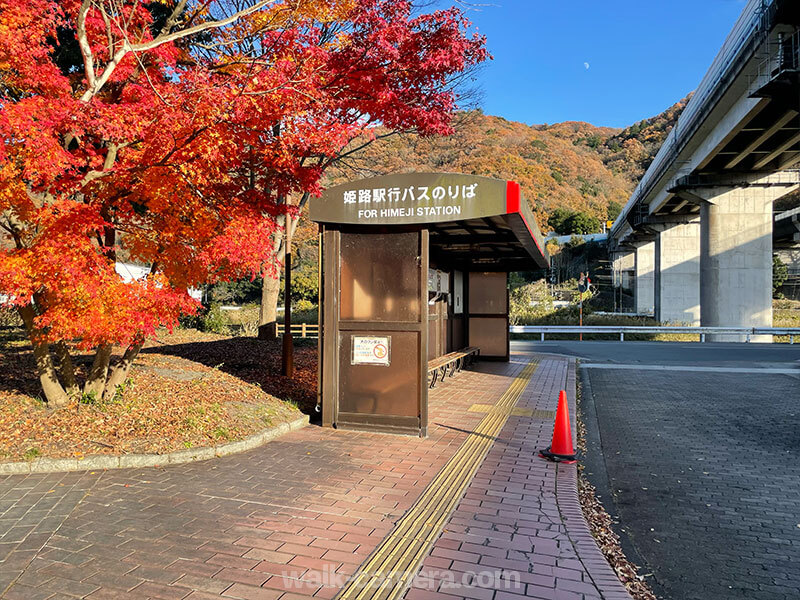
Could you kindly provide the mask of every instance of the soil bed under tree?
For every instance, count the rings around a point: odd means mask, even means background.
[[[0,461],[12,461],[45,457],[77,457],[93,454],[164,453],[187,448],[209,446],[243,438],[263,429],[299,418],[301,410],[312,414],[316,398],[316,348],[310,344],[298,344],[295,357],[295,377],[290,380],[280,375],[281,359],[281,340],[265,341],[242,337],[235,338],[189,330],[177,330],[171,334],[164,332],[155,340],[149,341],[136,360],[130,376],[111,401],[73,402],[64,409],[50,410],[42,400],[31,348],[20,328],[1,328],[0,333]],[[75,361],[79,376],[85,376],[91,361],[91,356],[77,355]]]

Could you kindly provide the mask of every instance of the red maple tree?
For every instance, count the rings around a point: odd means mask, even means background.
[[[322,170],[350,141],[376,121],[391,127],[417,127],[424,133],[447,133],[455,96],[446,86],[447,78],[486,57],[482,38],[465,36],[466,23],[457,9],[413,17],[410,2],[386,0],[160,0],[0,0],[0,103],[0,224],[11,243],[0,246],[0,290],[20,313],[31,341],[43,391],[50,406],[62,406],[81,393],[98,398],[115,394],[146,338],[159,327],[173,327],[180,315],[196,309],[186,290],[192,285],[276,272],[275,250],[271,243],[286,216],[298,211],[283,200],[293,194],[317,194]],[[114,269],[119,254],[151,268],[143,280],[125,282]],[[82,389],[78,385],[70,349],[92,350],[95,358]],[[113,345],[126,347],[122,356],[112,361]]]

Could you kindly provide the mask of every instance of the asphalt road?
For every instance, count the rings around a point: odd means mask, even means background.
[[[583,461],[609,512],[618,519],[626,552],[643,566],[659,597],[673,600],[800,599],[800,456],[800,346],[775,345],[654,343],[648,342],[524,342],[524,349],[581,357],[582,411],[587,428],[588,454]],[[511,348],[523,350],[516,342]]]
[[[800,374],[800,343],[793,344],[697,343],[667,342],[561,341],[535,342],[531,341],[511,341],[512,351],[530,351],[581,357],[582,362],[657,365],[711,366],[753,368],[796,368]]]

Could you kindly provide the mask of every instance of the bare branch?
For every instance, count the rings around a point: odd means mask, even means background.
[[[226,26],[267,6],[276,2],[276,0],[261,0],[250,7],[239,11],[226,18],[214,21],[209,21],[189,28],[165,35],[160,35],[151,41],[134,45],[130,50],[139,51],[144,51],[152,49],[166,43],[178,40],[201,32]]]
[[[172,106],[162,95],[157,89],[151,78],[149,73],[139,56],[137,52],[134,51],[133,54],[135,58],[146,78],[151,88],[154,93],[159,99],[163,104],[171,108]]]
[[[92,181],[110,174],[117,157],[119,150],[137,142],[126,142],[124,143],[111,143],[108,148],[102,170],[92,170],[87,173],[82,180],[80,186],[81,188]]]
[[[35,192],[31,189],[30,185],[26,185],[26,194],[28,197],[34,204],[37,208],[41,208],[54,200],[52,196],[48,193],[44,192]]]
[[[251,6],[222,19],[208,21],[186,29],[164,34],[163,31],[155,38],[146,42],[132,44],[126,39],[103,70],[99,78],[95,77],[92,58],[85,30],[85,13],[82,6],[83,20],[83,39],[86,46],[86,50],[81,46],[84,57],[85,67],[88,71],[91,64],[91,80],[87,77],[88,89],[81,97],[81,101],[88,102],[97,94],[108,81],[116,67],[129,52],[144,52],[155,48],[167,43],[173,42],[201,32],[226,26],[269,5],[274,3],[278,0],[260,0]],[[91,0],[84,0],[84,4],[87,8],[91,4]],[[79,16],[79,28],[81,22]],[[124,31],[124,27],[119,28]]]
[[[166,21],[164,26],[161,30],[159,36],[163,35],[167,35],[177,23],[187,4],[188,0],[180,0],[176,5],[173,11]]]
[[[100,10],[106,29],[108,51],[108,55],[109,59],[113,59],[114,46],[114,42],[110,19],[105,9],[105,6],[101,5]]]
[[[86,18],[92,3],[91,0],[84,0],[79,11],[77,21],[77,39],[84,61],[84,69],[89,89],[95,89],[96,83],[93,55],[88,39],[86,28]]]

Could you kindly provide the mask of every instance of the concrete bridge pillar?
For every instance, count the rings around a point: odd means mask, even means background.
[[[645,243],[636,245],[634,254],[635,256],[635,311],[638,313],[647,313],[652,314],[654,310],[655,248],[654,242],[647,242]]]
[[[700,324],[700,222],[697,218],[690,220],[676,221],[653,224],[648,226],[658,231],[654,246],[655,280],[655,318],[662,323],[678,323],[695,326]]]
[[[613,285],[616,287],[623,287],[630,288],[630,283],[629,272],[635,269],[634,253],[634,249],[625,246],[617,248],[611,255],[613,262],[612,268],[613,270]]]
[[[629,300],[635,292],[635,249],[626,244],[615,248],[611,253],[614,300],[614,306],[616,311],[621,312],[629,312],[635,310],[635,304]]]
[[[784,178],[779,174],[732,185],[721,183],[692,188],[689,193],[700,200],[701,215],[700,234],[700,297],[702,308],[701,325],[706,326],[751,327],[772,327],[772,302],[773,204],[775,200],[797,188],[796,179]],[[731,336],[710,336],[708,341],[731,341]],[[751,341],[771,342],[771,336],[756,336]]]

